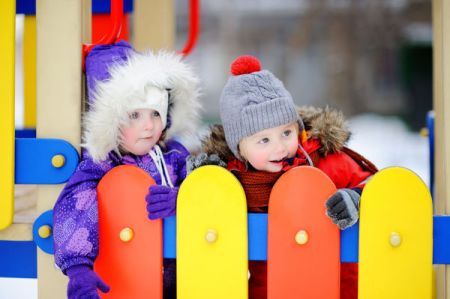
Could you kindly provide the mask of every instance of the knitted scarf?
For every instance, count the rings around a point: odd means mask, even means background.
[[[244,189],[246,195],[248,211],[253,212],[267,213],[270,194],[273,186],[278,179],[284,172],[282,171],[274,173],[261,171],[249,170],[244,172],[238,171],[231,171],[237,177]]]
[[[235,175],[242,185],[246,195],[248,211],[252,212],[267,213],[270,195],[270,193],[275,183],[282,174],[291,168],[302,165],[308,165],[307,160],[302,150],[299,147],[295,157],[285,161],[282,170],[274,173],[249,169],[245,163],[237,159],[230,159],[226,168],[229,170]],[[314,140],[305,141],[301,144],[308,154],[317,151],[320,147],[320,142],[316,139]]]

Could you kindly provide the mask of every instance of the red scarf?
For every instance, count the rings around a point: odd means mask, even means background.
[[[300,147],[300,142],[295,157],[283,162],[283,167],[281,171],[274,173],[249,169],[245,163],[235,158],[229,160],[227,167],[238,179],[243,186],[247,199],[247,204],[249,212],[267,212],[270,193],[274,184],[285,171],[297,166],[308,164],[307,158],[301,148]],[[313,139],[302,142],[303,149],[309,154],[319,149],[321,145],[318,139]]]

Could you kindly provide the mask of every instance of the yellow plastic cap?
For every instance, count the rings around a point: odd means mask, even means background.
[[[121,241],[126,242],[127,242],[131,241],[134,235],[134,233],[132,229],[128,227],[124,228],[120,231],[120,236],[119,236]]]
[[[389,241],[392,247],[396,247],[400,246],[402,240],[400,234],[396,232],[392,232],[390,236],[390,237]]]
[[[214,229],[209,229],[206,234],[205,237],[206,241],[210,243],[214,243],[217,239],[218,236],[217,231],[213,230]]]
[[[301,230],[296,233],[295,238],[296,243],[300,245],[303,245],[307,243],[309,238],[308,234],[305,230]]]
[[[38,233],[39,237],[43,238],[44,239],[48,238],[51,235],[52,231],[51,227],[48,225],[44,225],[40,227],[39,226]]]
[[[52,162],[51,160],[53,166],[56,168],[61,168],[65,163],[65,157],[63,155],[59,154],[54,156],[53,155]]]

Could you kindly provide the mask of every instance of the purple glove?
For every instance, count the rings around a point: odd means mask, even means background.
[[[71,267],[67,269],[66,273],[69,278],[67,293],[68,299],[100,299],[100,296],[98,295],[97,288],[104,293],[109,293],[110,287],[103,282],[100,278],[89,266],[85,265],[77,265]]]
[[[175,215],[177,195],[178,195],[178,187],[173,188],[165,186],[159,185],[152,185],[149,189],[149,193],[146,197],[147,205],[148,217],[153,220],[167,217]]]

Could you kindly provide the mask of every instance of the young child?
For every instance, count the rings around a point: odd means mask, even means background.
[[[199,109],[199,97],[198,79],[178,55],[163,52],[142,54],[129,50],[124,57],[114,57],[112,66],[108,68],[110,78],[98,82],[90,100],[91,106],[84,119],[83,152],[81,161],[76,171],[65,186],[54,207],[54,226],[55,262],[69,278],[68,289],[68,298],[99,298],[97,288],[103,292],[108,292],[109,287],[92,269],[99,250],[98,231],[98,211],[96,187],[104,175],[116,165],[135,165],[143,169],[156,181],[157,185],[151,186],[149,195],[145,198],[150,220],[174,215],[178,188],[186,175],[186,158],[189,154],[188,150],[180,143],[174,140],[174,136],[187,135],[195,132]],[[164,298],[173,298],[175,293],[175,260],[164,260]]]
[[[239,179],[245,190],[249,212],[267,212],[271,189],[278,178],[286,171],[293,167],[301,165],[312,165],[322,170],[332,179],[338,190],[326,203],[327,214],[342,230],[356,223],[359,216],[359,199],[364,183],[377,169],[367,160],[344,146],[350,135],[345,128],[342,114],[328,109],[320,109],[308,108],[300,111],[301,117],[295,106],[291,96],[280,81],[269,71],[261,69],[259,61],[255,57],[243,56],[236,59],[231,66],[232,77],[230,77],[223,90],[220,101],[220,115],[223,126],[213,126],[211,134],[204,142],[204,154],[194,161],[194,165],[226,163],[226,167]],[[267,267],[265,262],[249,261],[249,298],[259,299],[267,298]],[[341,270],[341,299],[357,298],[357,264],[343,264]]]

